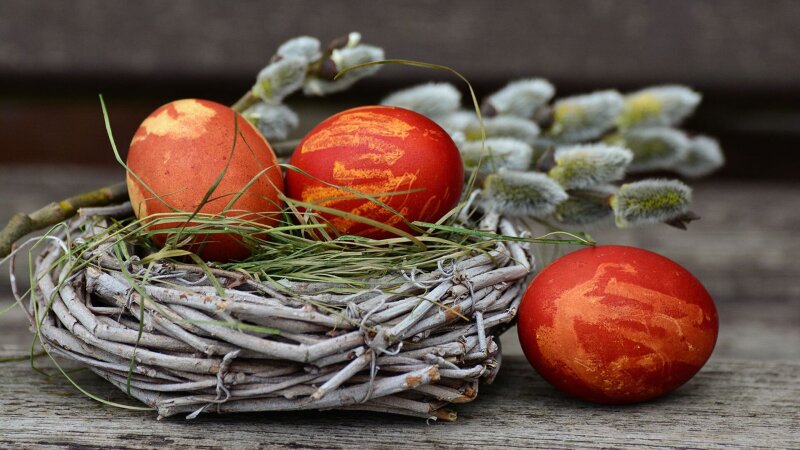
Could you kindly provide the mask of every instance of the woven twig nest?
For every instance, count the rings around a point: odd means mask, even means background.
[[[103,216],[70,222],[61,235],[53,237],[35,263],[38,293],[30,303],[31,319],[38,316],[40,338],[51,354],[77,361],[166,417],[182,413],[192,417],[202,412],[277,411],[319,409],[351,409],[377,411],[448,420],[457,416],[445,406],[475,399],[480,381],[491,383],[500,368],[501,357],[498,336],[514,319],[524,286],[535,266],[528,242],[496,242],[491,250],[459,251],[439,261],[437,270],[398,272],[369,282],[374,287],[354,294],[335,294],[336,287],[327,283],[261,282],[240,273],[211,269],[220,286],[215,286],[200,266],[160,262],[151,266],[146,282],[134,286],[129,275],[146,270],[133,259],[121,265],[108,244],[78,258],[66,250],[71,243],[91,238],[105,223]],[[490,213],[472,227],[513,236],[523,234],[512,222]],[[261,327],[273,328],[278,333],[264,333]]]

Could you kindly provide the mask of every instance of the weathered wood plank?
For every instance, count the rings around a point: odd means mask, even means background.
[[[800,8],[791,0],[774,0],[767,6],[755,0],[685,0],[669,2],[563,0],[556,2],[505,1],[500,8],[493,2],[466,0],[453,3],[418,0],[377,4],[364,0],[341,2],[300,1],[238,2],[236,7],[210,0],[140,1],[134,5],[96,0],[62,2],[7,0],[0,5],[0,75],[41,76],[148,77],[250,79],[283,40],[299,34],[312,34],[327,39],[355,30],[361,31],[367,41],[386,47],[387,54],[453,66],[477,81],[506,79],[510,76],[547,76],[559,82],[579,82],[597,85],[674,81],[731,88],[739,92],[749,88],[798,89],[800,69],[798,58]],[[419,71],[394,71],[393,77],[411,74],[419,79]]]
[[[655,226],[621,231],[611,226],[588,229],[599,242],[633,245],[653,250],[673,259],[686,267],[698,277],[717,301],[736,299],[800,299],[800,265],[795,262],[800,250],[800,241],[797,237],[797,230],[800,226],[800,208],[793,208],[800,196],[800,183],[785,183],[709,181],[696,183],[693,208],[703,219],[691,224],[689,231],[683,231],[664,226]],[[15,211],[32,211],[51,201],[120,180],[125,173],[121,170],[92,169],[73,167],[30,166],[16,168],[0,167],[0,192],[9,194],[0,196],[0,222],[5,223]],[[0,292],[9,292],[6,277],[0,277]]]
[[[0,347],[7,346],[30,346],[33,336],[29,328],[29,323],[27,318],[19,307],[14,307],[0,317]],[[0,293],[0,312],[12,305],[12,299],[4,293]]]
[[[800,139],[796,125],[800,104],[800,61],[798,54],[800,9],[792,0],[772,0],[767,7],[757,0],[675,0],[668,2],[568,0],[544,2],[505,1],[500,9],[492,2],[469,0],[452,3],[415,0],[378,5],[364,0],[341,2],[302,1],[238,2],[235,8],[213,0],[143,0],[133,4],[95,0],[76,0],[66,4],[41,0],[6,0],[0,3],[0,134],[5,138],[0,163],[111,163],[95,93],[104,92],[122,150],[143,118],[158,106],[176,98],[199,97],[231,104],[249,87],[258,71],[282,41],[302,33],[327,39],[354,29],[362,31],[367,41],[384,46],[389,57],[417,59],[451,66],[468,77],[481,95],[513,78],[536,76],[550,77],[562,96],[578,91],[609,88],[632,89],[651,83],[684,83],[703,91],[706,100],[687,127],[719,137],[726,150],[738,153],[722,172],[723,176],[796,179],[792,166],[783,163],[792,157]],[[341,111],[351,103],[373,103],[392,90],[420,80],[454,77],[440,72],[388,66],[380,75],[364,81],[346,94],[305,102],[295,95],[289,102],[300,113],[302,130],[317,124],[314,111]],[[44,117],[48,133],[38,132]]]
[[[425,447],[464,448],[491,447],[527,448],[596,447],[691,447],[714,448],[735,446],[750,448],[773,447],[789,448],[800,446],[800,362],[748,362],[733,360],[713,360],[698,376],[676,392],[657,401],[631,406],[600,406],[574,401],[553,390],[519,357],[509,357],[495,384],[483,388],[476,402],[457,406],[459,420],[453,424],[429,424],[417,419],[359,412],[320,412],[203,416],[191,422],[180,419],[156,421],[154,413],[126,411],[103,406],[81,395],[62,377],[46,378],[31,371],[28,361],[0,363],[0,447],[57,448],[67,446],[85,446],[89,448],[150,448],[159,446],[209,448],[235,447],[240,448],[290,448],[319,446],[327,448],[377,447]],[[72,373],[75,381],[101,397],[124,402],[124,395],[88,371]],[[17,346],[0,349],[0,358],[26,352]],[[49,368],[46,358],[39,358],[36,364]]]

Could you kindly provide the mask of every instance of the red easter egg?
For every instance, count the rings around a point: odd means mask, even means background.
[[[278,197],[283,188],[282,176],[275,154],[263,136],[243,117],[228,107],[208,100],[186,99],[171,102],[157,109],[145,119],[136,132],[130,146],[127,162],[129,168],[150,190],[129,173],[127,179],[129,195],[137,218],[146,219],[156,214],[171,213],[175,210],[191,213],[202,203],[203,198],[224,171],[224,176],[207,202],[200,209],[200,213],[221,214],[228,204],[252,181],[256,179],[223,215],[271,226],[277,223],[282,204]],[[227,261],[246,258],[251,252],[235,234],[210,233],[195,235],[187,249],[197,252],[204,260]],[[185,215],[182,221],[154,224],[148,227],[152,230],[181,227],[185,223]],[[168,238],[166,233],[153,235],[153,242],[163,246]]]
[[[588,401],[612,404],[639,402],[663,395],[682,385],[700,370],[712,353],[718,333],[718,317],[713,301],[701,283],[682,266],[653,252],[625,246],[599,246],[570,253],[547,266],[529,285],[519,309],[518,322],[519,339],[527,359],[543,378],[562,391]]]
[[[462,161],[456,145],[444,130],[427,117],[406,109],[387,106],[368,106],[351,109],[337,114],[317,125],[301,142],[289,162],[309,175],[288,170],[286,177],[287,195],[292,198],[368,218],[408,232],[411,228],[405,223],[416,221],[434,222],[457,205],[462,191],[464,178]],[[391,233],[371,225],[328,213],[320,213],[339,234],[356,235],[378,239],[396,237]],[[395,214],[376,203],[337,187],[339,186],[374,196],[400,214]]]

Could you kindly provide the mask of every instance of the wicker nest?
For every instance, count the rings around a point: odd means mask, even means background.
[[[74,261],[64,257],[67,244],[89,237],[104,224],[103,216],[70,221],[70,231],[51,239],[35,263],[38,293],[29,304],[32,322],[37,313],[41,340],[51,354],[77,361],[159,413],[159,418],[184,413],[190,419],[202,412],[278,411],[318,409],[368,410],[447,420],[457,417],[446,405],[475,400],[480,382],[492,383],[502,362],[498,336],[513,322],[524,286],[535,264],[528,243],[499,241],[493,250],[441,259],[437,270],[398,273],[372,281],[374,288],[355,294],[332,294],[332,284],[303,284],[280,279],[276,284],[263,283],[236,272],[212,269],[224,295],[199,266],[161,262],[152,269],[146,283],[133,287],[124,274],[145,270],[134,260],[121,266],[109,246]],[[512,222],[489,213],[475,227],[517,237],[521,232]],[[259,327],[277,329],[280,333],[266,334]],[[222,326],[221,322],[240,324],[234,327]]]

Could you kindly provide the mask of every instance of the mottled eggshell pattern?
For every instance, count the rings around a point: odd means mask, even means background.
[[[718,333],[718,316],[712,299],[698,280],[679,264],[652,252],[624,246],[598,246],[577,251],[560,258],[545,268],[529,285],[519,309],[518,333],[525,355],[539,374],[558,389],[584,400],[610,404],[639,402],[663,395],[679,387],[700,370],[712,353]]]
[[[405,231],[411,231],[403,219],[409,222],[418,221],[434,222],[458,204],[463,186],[463,167],[459,151],[447,133],[431,120],[419,114],[402,108],[385,106],[367,106],[344,111],[323,121],[304,138],[293,154],[289,163],[309,175],[288,170],[286,178],[287,194],[292,198],[339,210],[378,221]],[[339,234],[358,235],[377,239],[395,237],[389,232],[367,224],[325,212],[323,216]],[[373,195],[400,214],[395,214],[376,203],[335,186],[342,186],[364,194]],[[396,192],[401,195],[387,195]]]
[[[201,204],[204,196],[227,166],[227,171],[208,202],[200,209],[200,213],[219,214],[252,179],[257,179],[225,214],[230,217],[239,217],[268,226],[276,224],[282,205],[279,195],[283,188],[282,176],[274,153],[266,140],[246,119],[228,107],[208,100],[184,99],[171,102],[159,108],[144,120],[132,139],[127,161],[128,169],[137,175],[160,199],[155,196],[129,173],[127,177],[128,190],[136,216],[141,220],[156,214],[178,211],[193,212]],[[214,233],[195,237],[188,249],[197,252],[204,260],[227,261],[246,258],[250,253],[239,237],[231,234]],[[155,243],[163,246],[167,238],[166,234],[156,234],[153,239]],[[151,229],[177,228],[181,223],[152,225]]]

